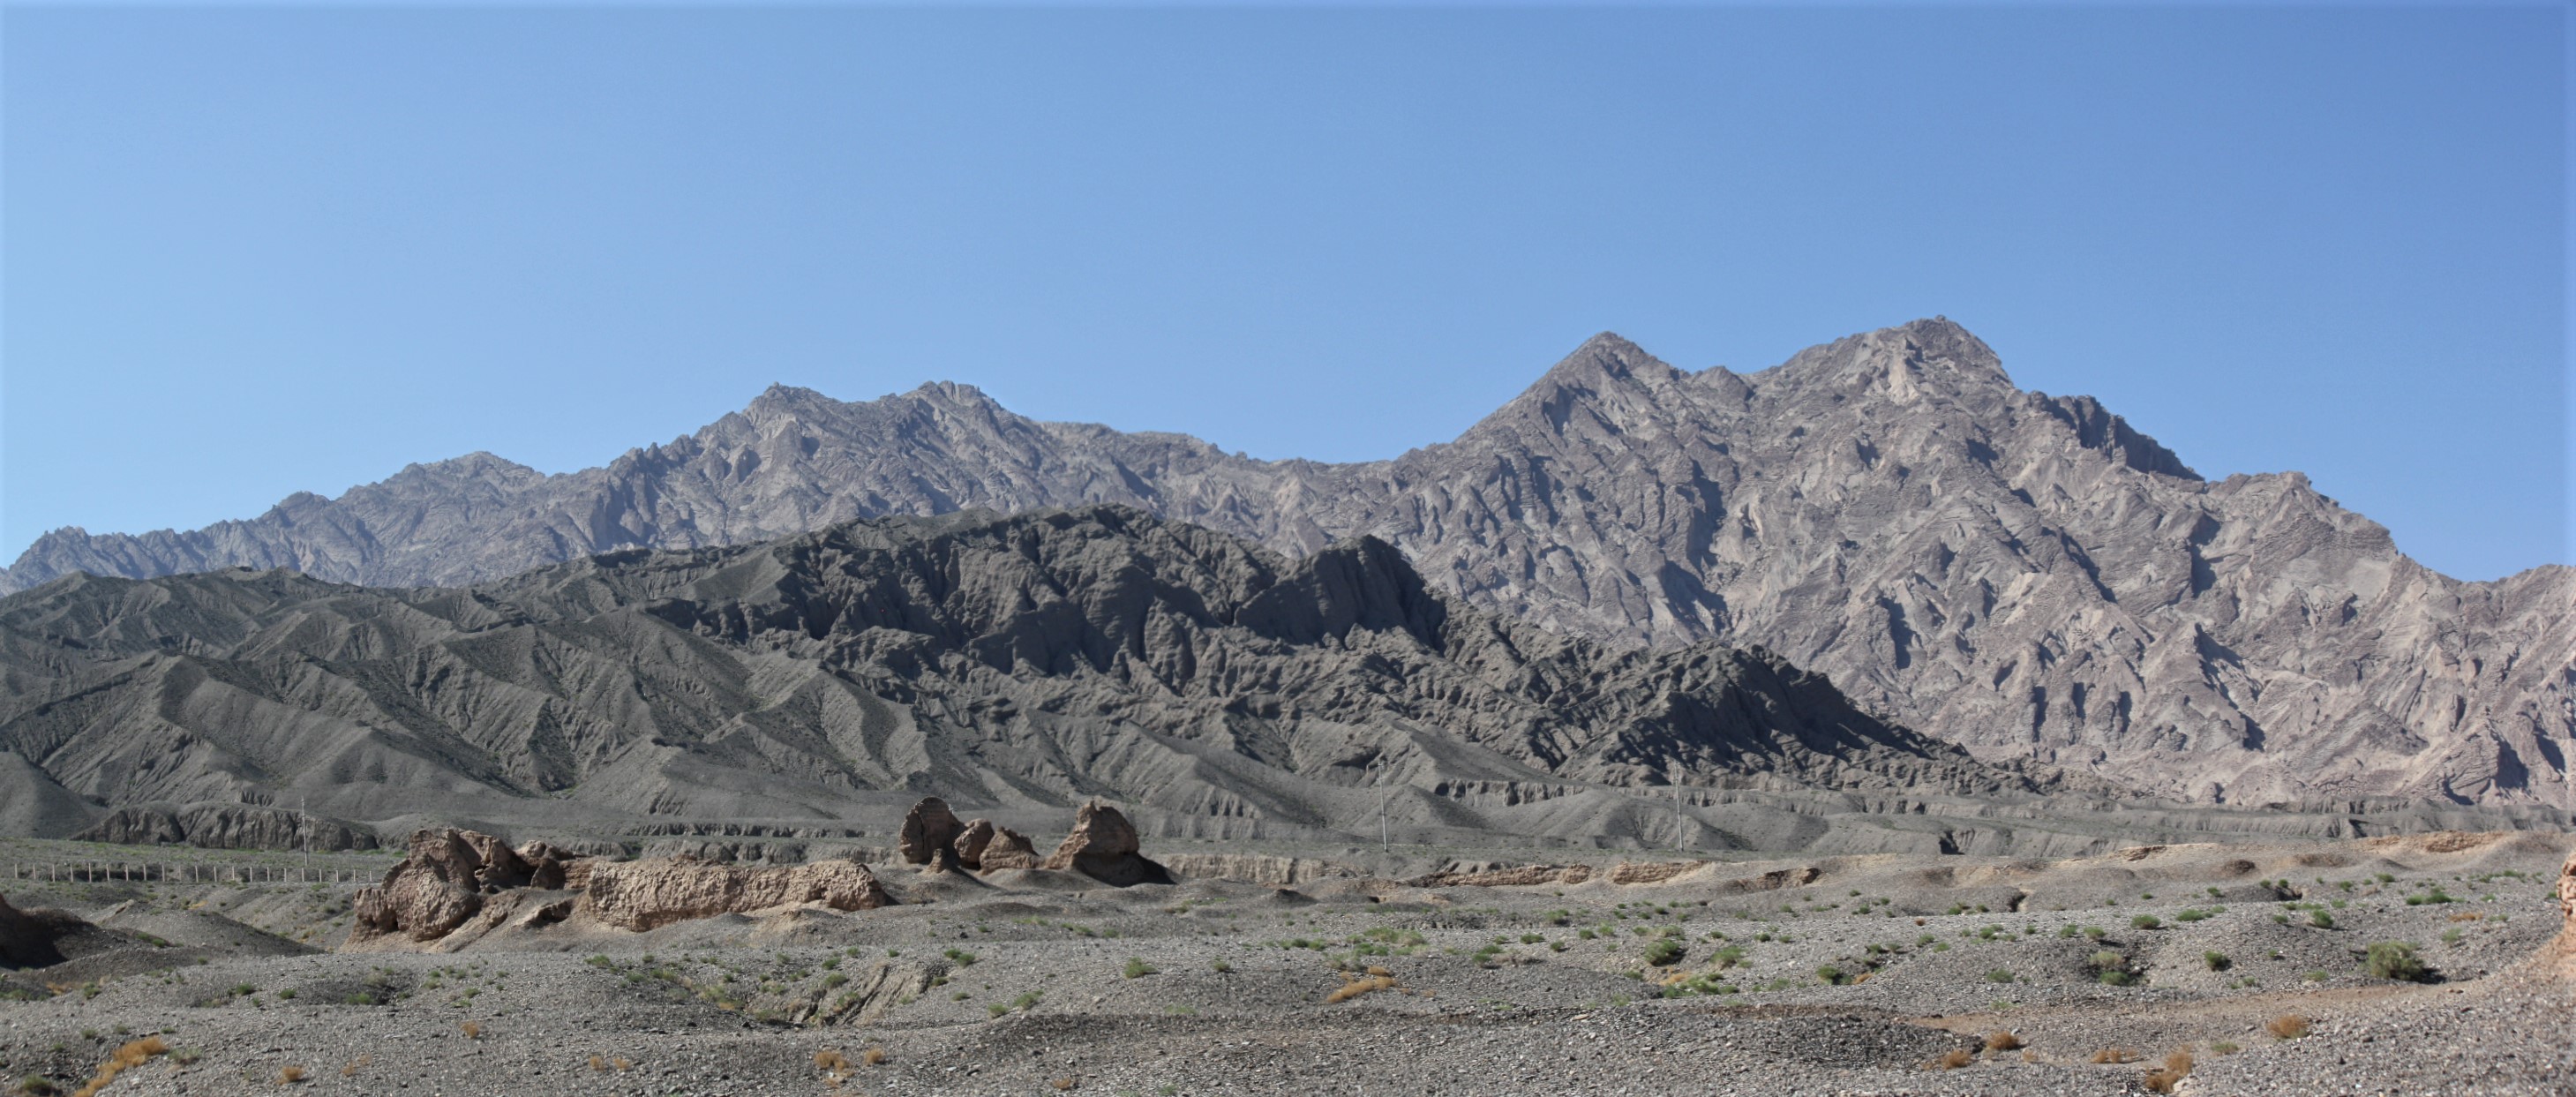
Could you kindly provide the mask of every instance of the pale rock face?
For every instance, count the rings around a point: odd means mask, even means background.
[[[899,853],[906,863],[924,865],[955,857],[953,847],[965,828],[946,803],[940,797],[927,797],[908,811],[902,823],[899,838]]]
[[[1354,534],[1385,539],[1461,603],[1602,641],[1671,647],[1706,638],[1773,650],[1886,716],[1994,759],[2022,758],[2087,769],[2174,796],[2241,802],[2372,796],[2576,808],[2576,570],[2550,565],[2488,584],[2451,581],[2399,553],[2385,530],[2319,494],[2297,472],[2207,480],[2094,401],[2018,390],[1988,347],[1956,325],[1933,319],[1840,339],[1758,373],[1677,370],[1615,335],[1597,336],[1459,439],[1362,465],[1249,461],[1187,437],[1031,421],[964,386],[938,385],[858,405],[780,387],[694,435],[630,453],[606,467],[551,478],[484,454],[412,469],[334,500],[298,495],[259,519],[139,536],[50,533],[0,579],[0,590],[29,587],[75,570],[141,576],[233,565],[299,568],[330,580],[411,585],[495,578],[582,553],[743,543],[860,516],[1119,502],[1307,554]]]
[[[781,867],[747,868],[682,858],[594,865],[581,906],[605,923],[632,930],[648,930],[675,922],[729,913],[743,913],[793,904],[818,903],[842,911],[874,909],[894,901],[866,866],[844,859]]]

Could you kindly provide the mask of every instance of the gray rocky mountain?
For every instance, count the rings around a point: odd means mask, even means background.
[[[77,575],[0,600],[0,745],[60,797],[115,810],[98,828],[204,817],[203,804],[309,804],[315,815],[402,828],[406,819],[497,820],[617,834],[653,818],[862,820],[931,791],[988,813],[1056,811],[1098,794],[1220,829],[1237,822],[1329,832],[1385,808],[1407,826],[1574,836],[1634,833],[1637,814],[1705,829],[1704,842],[1753,845],[1724,826],[1741,815],[1811,842],[1830,828],[1725,793],[1756,791],[1876,795],[1880,815],[1922,814],[1927,799],[1991,806],[2062,792],[2118,798],[2105,782],[2021,764],[2001,767],[1853,708],[1827,681],[1765,653],[1707,643],[1672,649],[1616,648],[1458,606],[1384,542],[1360,537],[1293,561],[1228,535],[1107,504],[1079,510],[864,520],[757,546],[601,555],[470,588],[363,588],[247,568],[138,581]],[[1683,784],[1700,821],[1618,790]]]
[[[2382,528],[2322,497],[2297,473],[2205,479],[2093,400],[2018,390],[1987,346],[1953,324],[1936,319],[1846,338],[1757,373],[1676,370],[1615,336],[1598,336],[1459,439],[1375,463],[1250,461],[1186,437],[1025,420],[966,386],[938,385],[860,405],[780,387],[698,433],[577,473],[548,477],[485,455],[419,467],[332,500],[300,495],[257,519],[137,537],[57,531],[22,555],[0,588],[23,588],[75,571],[139,577],[238,564],[370,584],[460,584],[629,546],[688,548],[782,536],[860,516],[1120,502],[1302,554],[1362,533],[1396,545],[1440,590],[1568,635],[1672,649],[1707,638],[1763,647],[1829,678],[1865,707],[1996,760],[2023,758],[2103,772],[2168,795],[2236,803],[2376,797],[2576,808],[2576,571],[2551,565],[2489,584],[2452,581],[2402,555]]]

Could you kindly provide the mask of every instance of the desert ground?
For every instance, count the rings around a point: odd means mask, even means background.
[[[291,854],[167,853],[27,840],[0,845],[9,905],[78,915],[47,952],[0,976],[0,1070],[18,1092],[139,1094],[1055,1094],[2564,1094],[2576,1093],[2576,997],[2559,888],[2568,835],[2506,832],[2283,843],[2140,846],[2060,860],[1898,854],[1710,859],[1633,851],[1511,861],[1509,851],[1296,847],[1171,840],[1142,850],[1170,865],[1173,882],[1114,887],[1073,870],[870,864],[890,904],[849,911],[816,901],[687,918],[637,932],[576,915],[418,943],[398,934],[349,944],[359,886],[381,879],[399,852],[331,855],[316,869]],[[150,881],[29,879],[54,866],[150,856],[223,866]],[[296,882],[230,882],[256,865]]]

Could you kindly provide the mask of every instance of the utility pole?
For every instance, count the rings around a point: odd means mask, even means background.
[[[1389,817],[1391,802],[1392,788],[1382,789],[1381,806],[1381,839],[1382,853],[1391,853],[1391,835]],[[1391,760],[1382,754],[1371,761],[1368,768],[1373,774],[1382,770],[1391,773]]]
[[[1687,832],[1687,826],[1684,817],[1682,787],[1684,775],[1682,768],[1677,762],[1670,766],[1668,772],[1673,789],[1676,829],[1674,848],[1678,851],[1684,849],[1684,838]]]

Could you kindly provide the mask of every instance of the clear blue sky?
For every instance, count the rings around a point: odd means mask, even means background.
[[[831,8],[77,9],[5,10],[5,375],[0,375],[0,558],[49,528],[188,528],[480,448],[558,472],[691,431],[780,380],[859,400],[943,378],[977,383],[1023,414],[1192,433],[1261,456],[1364,460],[1454,436],[1596,330],[1618,330],[1678,366],[1764,368],[1808,344],[1939,312],[1985,336],[2024,387],[2095,394],[2208,475],[2299,468],[2436,568],[2477,579],[2567,558],[2566,33],[2560,8],[1947,8],[1543,10],[886,10]]]

